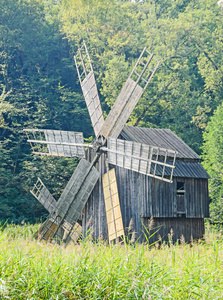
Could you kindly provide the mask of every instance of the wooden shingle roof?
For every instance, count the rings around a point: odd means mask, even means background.
[[[168,149],[173,150],[178,152],[173,176],[177,177],[198,178],[210,178],[209,174],[206,171],[200,163],[201,158],[191,148],[169,129],[163,129],[145,128],[139,127],[125,126],[121,133],[121,137],[126,140],[138,142],[150,145]],[[156,170],[157,174],[162,175],[162,167],[158,165]],[[165,175],[170,176],[170,171],[171,170],[165,169]]]
[[[183,141],[169,129],[161,129],[147,128],[128,126],[124,126],[124,127],[120,135],[126,140],[138,142],[150,145],[168,149],[173,150],[178,152],[177,158],[186,159],[201,160],[200,156],[196,153]]]

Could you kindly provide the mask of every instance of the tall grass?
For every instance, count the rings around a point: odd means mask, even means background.
[[[88,240],[76,246],[70,245],[66,248],[55,245],[46,244],[33,240],[32,235],[36,228],[32,226],[15,226],[11,225],[0,231],[0,299],[148,299],[223,299],[223,238],[215,233],[209,232],[205,242],[194,243],[194,245],[162,245],[159,249],[155,246],[148,249],[145,245],[107,246],[102,243],[95,245]]]

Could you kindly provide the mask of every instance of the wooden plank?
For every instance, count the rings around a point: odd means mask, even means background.
[[[208,180],[206,179],[204,179],[205,189],[204,189],[206,197],[205,206],[206,210],[205,208],[205,216],[203,217],[210,217],[209,212],[209,203],[210,205],[209,201],[210,203],[209,198],[208,184]]]
[[[192,203],[191,211],[191,215],[194,219],[195,215],[195,209],[196,211],[195,204],[195,200],[196,202],[195,197],[195,180],[196,179],[192,178],[191,183],[191,191],[192,189],[191,198],[191,205]]]
[[[165,208],[164,206],[165,204],[163,200],[163,190],[164,188],[163,183],[164,183],[163,181],[159,181],[159,190],[160,206],[160,215],[163,217],[165,217]]]
[[[34,237],[42,239],[40,238],[44,237],[45,241],[46,240],[50,239],[57,228],[58,224],[58,222],[55,217],[55,213],[54,213],[57,203],[53,196],[50,193],[41,180],[38,178],[37,182],[34,186],[34,187],[31,191],[31,192],[36,198],[45,208],[50,214],[51,214],[52,218],[48,218],[50,219],[44,223],[34,235]],[[63,234],[67,235],[68,231],[72,229],[72,225],[70,224],[65,220],[62,224],[61,227],[62,231],[60,230],[57,235],[62,241],[64,237]],[[77,223],[76,223],[74,228],[71,233],[70,238],[75,242],[81,233],[82,229],[82,227]]]
[[[143,191],[146,191],[146,180],[144,179],[142,174],[140,174],[139,177],[140,186],[139,190],[140,200],[141,207],[140,208],[140,215],[143,216],[144,216],[144,214],[147,210],[147,204],[149,204],[146,198],[148,197],[146,193],[145,192],[145,197],[144,197]]]
[[[167,177],[163,178],[162,173],[156,166],[165,166],[166,170],[170,169],[169,174],[171,174],[171,171],[174,167],[172,163],[168,163],[163,161],[161,156],[158,157],[158,159],[152,158],[152,154],[157,152],[164,153],[167,151],[168,153],[172,153],[172,150],[165,149],[161,149],[144,144],[117,139],[109,138],[108,141],[108,148],[105,148],[105,151],[108,151],[108,159],[109,163],[115,165],[149,176],[169,182],[173,182],[171,177],[167,178]],[[155,169],[158,171],[154,173],[154,169],[150,168],[152,163]]]
[[[189,217],[194,217],[194,204],[193,206],[194,200],[193,201],[194,195],[194,180],[195,179],[191,178],[187,181],[188,183],[189,190],[190,192],[189,207],[190,210]]]
[[[173,188],[174,188],[173,184],[169,185],[166,186],[168,186],[167,195],[168,200],[167,204],[169,209],[169,212],[168,217],[173,217],[173,204],[172,206],[173,200]]]
[[[101,129],[100,134],[106,138],[110,137],[117,138],[122,129],[129,118],[134,108],[141,96],[143,92],[143,90],[135,81],[130,78],[128,78],[119,95],[109,114],[106,119],[102,128]]]
[[[141,197],[140,190],[142,190],[142,186],[141,188],[142,183],[138,174],[136,174],[135,182],[136,190],[136,215],[135,213],[136,219],[136,234],[140,233],[141,224],[141,210],[142,202]]]
[[[82,223],[84,228],[83,231],[85,235],[89,233],[89,228],[91,235],[92,239],[96,240],[103,239],[108,239],[108,232],[106,214],[105,209],[105,205],[103,193],[102,177],[101,175],[92,192],[90,197],[85,206],[83,213],[83,218]],[[99,162],[96,166],[102,175],[106,172],[105,167],[105,157],[103,153],[99,160]],[[89,154],[94,152],[93,149],[88,149],[89,156],[92,156]]]
[[[131,114],[147,86],[154,74],[160,62],[156,60],[156,64],[152,71],[148,66],[153,58],[153,54],[150,53],[144,48],[129,76],[119,95],[108,116],[100,132],[102,136],[106,138],[111,137],[117,138]],[[142,80],[144,80],[143,85],[145,87],[141,87],[142,83]],[[145,73],[146,78],[143,77]],[[144,63],[141,63],[143,59]],[[150,69],[149,74],[147,73]]]
[[[45,240],[50,240],[53,234],[57,228],[58,225],[50,220],[46,220],[35,233],[34,236],[34,238],[38,239],[42,239],[44,237]],[[62,236],[61,237],[62,239]]]
[[[82,46],[78,50],[77,54],[74,58],[79,79],[89,113],[94,131],[96,136],[97,137],[102,126],[104,122],[104,120],[101,107],[97,88],[95,79],[91,62],[90,57],[84,40]]]
[[[73,225],[76,223],[97,181],[100,175],[96,168],[92,166],[90,162],[89,162],[84,159],[82,159],[78,165],[69,181],[57,203],[55,213],[59,216],[66,219],[66,221]]]
[[[166,184],[166,195],[165,193],[166,202],[167,210],[168,214],[167,212],[167,217],[171,217],[173,216],[172,213],[172,205],[173,197],[172,192],[173,188],[173,184],[169,185],[170,184]]]
[[[84,144],[83,133],[79,132],[66,131],[52,130],[44,130],[45,138],[46,142],[68,143]],[[80,157],[81,158],[85,157],[85,154],[84,147],[82,146],[58,145],[54,144],[50,143],[52,144],[47,144],[47,146],[49,153],[50,154],[54,156],[76,157]]]
[[[107,221],[109,240],[109,242],[121,236],[124,236],[124,230],[121,211],[118,193],[118,191],[115,173],[115,169],[112,169],[107,173],[102,176],[103,186],[105,204]]]
[[[162,203],[163,210],[162,215],[162,217],[167,217],[168,215],[168,205],[167,192],[166,187],[167,183],[163,182],[161,183],[162,187],[161,191]]]
[[[170,217],[171,203],[171,195],[169,187],[170,184],[164,183],[163,199],[164,202],[165,200],[165,208],[166,216],[164,217]],[[172,187],[172,184],[171,185]]]
[[[197,181],[198,180],[194,179],[194,190],[193,205],[194,205],[193,210],[193,217],[196,217],[198,213],[198,204],[199,198],[197,186]]]
[[[202,195],[201,204],[201,217],[204,218],[206,214],[206,193],[205,180],[203,179],[199,180],[201,181],[201,191]]]
[[[193,217],[194,213],[193,211],[194,209],[193,205],[194,191],[194,180],[193,178],[189,178],[191,179],[187,180],[187,184],[189,192],[188,208],[189,212],[188,211],[188,216],[186,216],[190,218]]]
[[[160,191],[159,187],[160,181],[156,180],[156,187],[155,185],[156,189],[155,187],[156,195],[156,209],[157,217],[160,217],[160,194],[159,190]]]
[[[128,191],[129,193],[128,188],[127,183],[128,185],[129,174],[128,170],[126,170],[122,168],[116,167],[117,177],[117,182],[120,199],[122,199],[121,203],[120,203],[122,214],[124,227],[128,227],[129,226],[130,218],[131,213],[130,213],[128,204],[129,196]]]
[[[202,197],[202,192],[201,188],[202,180],[200,179],[195,179],[196,185],[195,184],[196,193],[196,197],[195,201],[196,205],[196,213],[195,217],[199,218],[199,217],[203,216],[201,214],[201,210],[202,200],[203,202]]]
[[[152,195],[152,183],[153,179],[149,178],[147,179],[148,183],[148,191],[149,207],[149,212],[148,216],[151,217],[153,216],[153,210],[152,208],[153,204],[152,200],[153,202]]]
[[[204,207],[203,209],[204,203],[204,192],[205,192],[203,183],[203,179],[199,179],[199,183],[200,197],[200,216],[198,216],[204,218]]]
[[[49,191],[40,179],[39,177],[38,179],[32,190],[30,191],[35,198],[40,202],[49,213],[52,213],[54,210],[56,206],[56,201]]]
[[[95,134],[96,138],[99,134],[99,132],[104,122],[103,114],[102,111],[99,98],[94,75],[93,70],[92,70],[81,83],[82,90],[85,98],[86,103],[91,120],[92,124]]]
[[[176,197],[177,183],[177,178],[174,178],[173,187],[173,207],[172,205],[173,209],[173,216],[176,217],[177,217],[177,212],[176,201]]]
[[[82,226],[80,224],[76,223],[72,229],[72,225],[65,221],[64,220],[62,227],[64,230],[64,235],[62,239],[62,240],[66,240],[68,235],[69,235],[69,237],[74,243],[78,241],[77,240],[81,237],[82,231]]]

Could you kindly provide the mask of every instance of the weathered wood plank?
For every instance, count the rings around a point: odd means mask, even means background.
[[[82,46],[78,49],[77,53],[74,57],[76,67],[79,79],[89,113],[94,131],[96,136],[97,137],[102,126],[104,122],[104,120],[101,108],[98,92],[95,79],[91,62],[90,57],[84,40]]]
[[[52,213],[54,210],[56,206],[56,201],[49,191],[40,179],[39,177],[38,179],[32,190],[30,191],[35,198],[40,202],[49,213]]]
[[[163,157],[166,153],[168,158],[170,153],[171,155],[174,151],[166,149],[162,149],[139,143],[118,139],[108,138],[108,159],[109,163],[115,165],[143,174],[165,181],[171,182],[172,180],[171,175],[170,177],[171,172],[174,167],[172,162],[168,164],[168,161],[163,161]],[[165,165],[165,172],[166,173],[162,174],[162,169]],[[165,177],[162,175],[167,175],[168,174],[170,175]]]
[[[97,89],[94,74],[92,70],[90,73],[88,73],[84,80],[81,83],[82,90],[84,95],[88,110],[91,120],[94,131],[96,136],[98,136],[99,132],[103,125],[104,121],[103,115],[101,107]]]
[[[83,133],[81,132],[64,131],[56,130],[44,130],[45,138],[46,142],[73,143],[80,144],[84,145]],[[57,156],[74,157],[78,157],[82,158],[86,156],[85,155],[84,147],[79,146],[61,145],[51,144],[47,144],[47,147],[50,155]]]
[[[55,211],[56,215],[60,216],[61,218],[65,218],[67,222],[71,224],[75,224],[79,217],[93,189],[99,177],[99,173],[95,167],[91,167],[91,163],[83,159],[82,159],[78,165],[63,192],[57,203]]]
[[[111,137],[117,138],[122,129],[127,121],[132,111],[127,111],[127,109],[133,107],[133,110],[138,101],[141,96],[143,89],[139,86],[137,85],[135,81],[130,78],[129,77],[122,89],[117,99],[105,121],[103,126],[101,129],[100,134],[106,138],[110,136]],[[137,92],[138,97],[136,97],[136,93],[134,93],[134,90],[138,91]],[[123,115],[122,117],[120,116]]]
[[[182,237],[183,236],[186,242],[190,242],[192,236],[193,240],[199,239],[203,239],[205,231],[204,224],[204,219],[202,218],[154,218],[154,228],[150,233],[150,234],[157,230],[157,228],[159,228],[158,232],[151,237],[153,238],[150,238],[150,243],[154,243],[159,241],[159,235],[160,237],[161,235],[162,241],[167,241],[169,240],[168,233],[169,235],[172,229],[173,235],[173,242],[180,241]],[[148,218],[143,218],[143,222],[144,224],[148,224]],[[141,241],[145,240],[141,234]]]

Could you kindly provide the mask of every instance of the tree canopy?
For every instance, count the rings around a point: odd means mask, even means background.
[[[106,116],[114,102],[141,50],[145,46],[161,60],[161,64],[146,92],[129,119],[128,124],[147,127],[170,128],[200,155],[203,141],[202,134],[214,110],[222,104],[223,86],[223,61],[222,54],[223,26],[222,22],[223,8],[216,0],[147,0],[140,2],[106,0],[0,0],[0,137],[1,141],[0,164],[0,183],[3,187],[0,192],[0,218],[16,222],[23,220],[33,221],[44,214],[44,210],[29,194],[29,189],[40,174],[43,181],[54,195],[58,198],[65,183],[76,165],[76,160],[33,157],[23,132],[24,128],[39,128],[69,130],[84,132],[84,137],[89,138],[93,133],[86,107],[80,88],[72,57],[83,39],[86,41],[92,61],[104,114]]]
[[[216,110],[210,120],[204,133],[203,157],[204,161],[203,165],[207,170],[210,174],[211,178],[209,186],[210,191],[210,195],[212,199],[211,208],[211,222],[219,224],[217,223],[223,224],[223,103]]]

